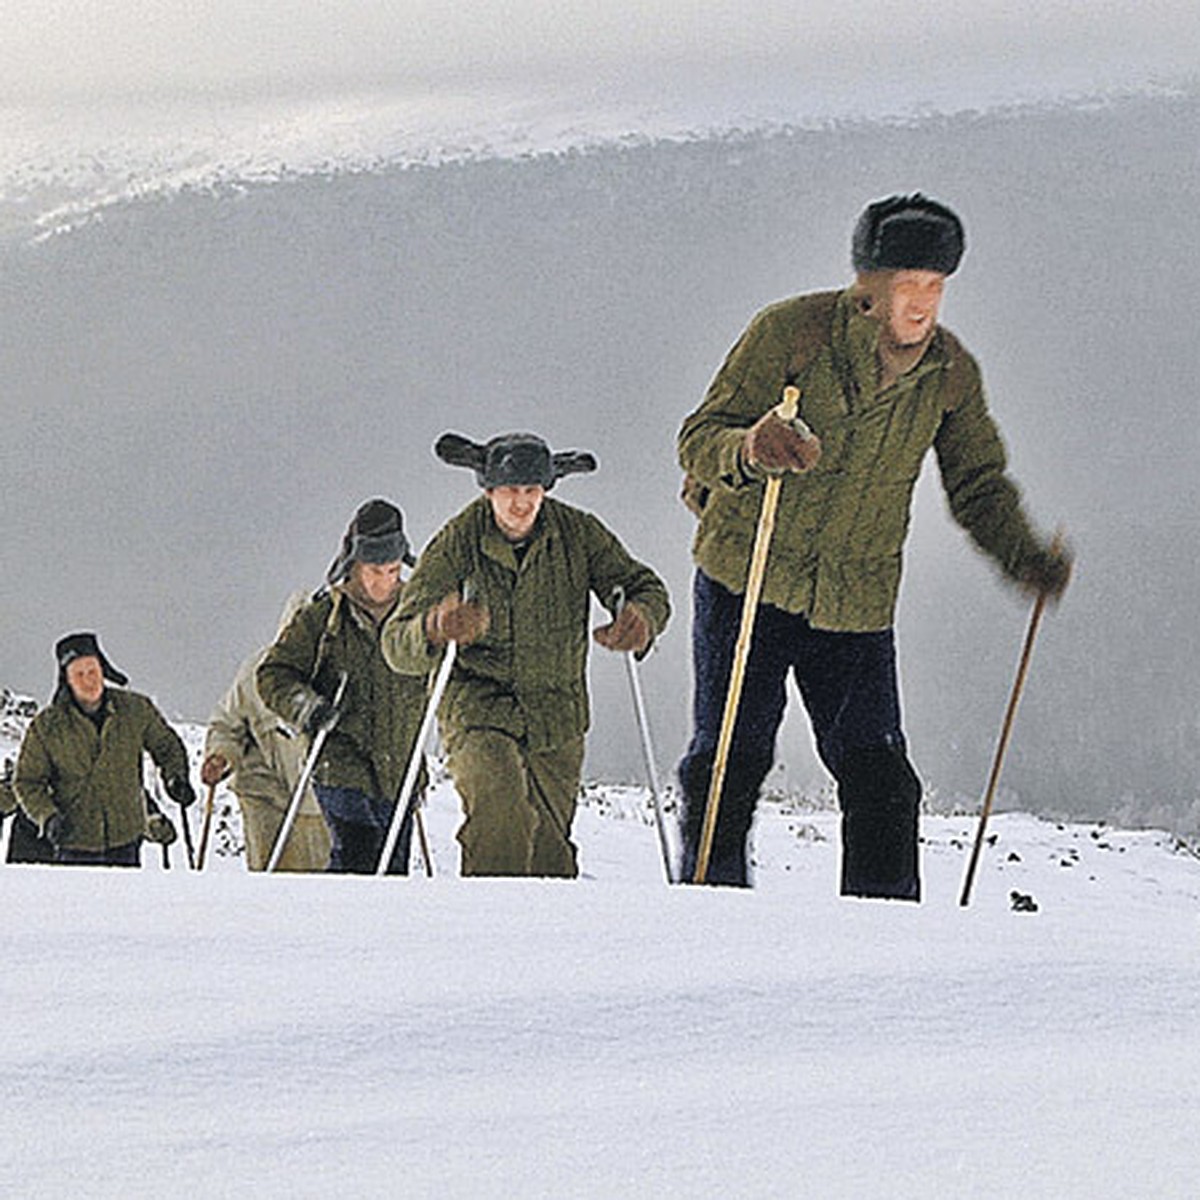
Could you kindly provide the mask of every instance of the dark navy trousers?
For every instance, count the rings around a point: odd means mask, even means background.
[[[315,784],[314,790],[331,836],[331,854],[327,871],[334,873],[374,874],[377,870],[395,808],[394,802],[369,795],[353,788]],[[411,804],[403,817],[387,874],[408,875],[415,808]]]
[[[837,782],[842,817],[842,891],[846,894],[918,899],[917,828],[921,787],[907,756],[901,724],[893,631],[850,633],[814,629],[804,616],[761,604],[757,611],[706,879],[712,883],[747,885],[747,842],[761,787],[774,761],[777,731],[785,713],[787,676],[793,675],[812,725],[820,758]],[[697,570],[693,590],[693,735],[678,770],[683,796],[683,856],[680,879],[693,878],[715,752],[721,726],[743,600]]]

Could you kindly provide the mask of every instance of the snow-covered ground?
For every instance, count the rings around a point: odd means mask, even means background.
[[[1049,823],[1021,814],[996,815],[969,909],[957,902],[975,821],[968,816],[924,819],[926,900],[920,907],[837,898],[837,815],[816,803],[772,801],[757,827],[758,888],[750,893],[666,887],[644,793],[615,786],[590,787],[577,826],[585,878],[575,883],[455,879],[455,795],[442,780],[426,806],[435,878],[249,877],[234,854],[215,854],[202,875],[186,871],[179,843],[169,872],[148,852],[142,872],[2,866],[5,1040],[0,1055],[6,1114],[0,1195],[195,1195],[1018,1197],[1194,1196],[1190,1154],[1200,1127],[1200,1040],[1194,1011],[1200,991],[1200,862],[1191,848],[1162,833]],[[1037,912],[1014,911],[1012,891],[1033,897]]]

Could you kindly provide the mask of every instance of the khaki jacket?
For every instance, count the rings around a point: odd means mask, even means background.
[[[237,795],[262,800],[281,812],[286,811],[299,779],[309,747],[309,739],[291,729],[283,719],[264,704],[255,682],[255,673],[266,652],[265,648],[241,665],[232,684],[216,705],[210,715],[204,750],[205,757],[219,753],[231,766],[230,786]],[[316,815],[321,813],[310,786],[305,793],[299,812]]]
[[[338,721],[326,740],[314,774],[315,783],[352,788],[379,799],[392,800],[398,795],[413,749],[425,706],[425,680],[392,672],[381,652],[380,632],[339,586],[319,593],[297,613],[263,657],[255,673],[256,687],[266,706],[298,730],[318,695],[333,700],[341,673],[348,677]]]
[[[482,495],[442,528],[422,554],[399,606],[385,624],[382,647],[395,670],[423,678],[436,666],[441,654],[425,638],[424,617],[429,608],[470,580],[476,599],[490,611],[490,627],[484,638],[459,651],[439,715],[445,732],[492,727],[526,742],[532,750],[554,749],[584,734],[589,724],[589,700],[586,679],[591,594],[608,607],[617,586],[647,614],[655,637],[665,628],[671,611],[665,584],[650,568],[632,558],[614,534],[594,515],[547,497],[522,560],[497,528],[487,497]]]
[[[761,505],[764,475],[745,466],[740,452],[747,428],[779,401],[785,384],[795,381],[801,390],[800,415],[822,440],[822,458],[811,472],[783,476],[778,513],[761,602],[807,616],[815,627],[839,631],[878,631],[893,624],[914,487],[926,453],[933,448],[952,515],[1011,578],[1019,578],[1030,559],[1045,553],[1023,513],[1018,489],[1006,473],[1006,453],[986,404],[978,365],[954,336],[940,326],[919,364],[886,388],[878,384],[878,323],[858,311],[851,291],[797,297],[769,307],[755,317],[715,377],[701,406],[683,422],[678,443],[680,464],[708,490],[692,549],[697,567],[733,592],[743,593]]]
[[[148,698],[135,692],[109,687],[104,694],[105,718],[100,729],[67,697],[55,700],[34,717],[21,744],[14,785],[20,806],[40,829],[48,817],[58,811],[63,819],[61,845],[68,849],[103,851],[142,839],[146,831],[146,811],[143,797],[142,754],[147,751],[166,779],[188,774],[188,761],[183,742]]]

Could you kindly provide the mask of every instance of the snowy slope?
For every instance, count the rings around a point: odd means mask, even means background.
[[[198,1195],[626,1196],[646,1195],[1091,1197],[1195,1195],[1190,1160],[1200,1113],[1200,1045],[1195,1022],[1200,861],[1166,834],[1050,824],[1016,813],[996,818],[970,910],[956,905],[972,820],[926,818],[926,903],[917,907],[836,898],[836,815],[802,802],[769,804],[758,831],[758,889],[750,894],[664,887],[644,796],[630,789],[592,787],[577,827],[586,878],[576,883],[454,879],[454,795],[443,782],[427,806],[437,877],[400,879],[249,877],[233,857],[217,856],[202,876],[148,862],[142,873],[0,867],[5,909],[3,1007],[10,1030],[0,1054],[7,1104],[0,1195]],[[1012,912],[1011,889],[1035,896],[1037,913]]]

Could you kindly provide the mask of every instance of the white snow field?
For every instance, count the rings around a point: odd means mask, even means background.
[[[1162,833],[1051,823],[1018,813],[994,816],[970,908],[957,903],[975,819],[931,815],[924,820],[926,901],[918,906],[837,898],[837,814],[805,803],[769,802],[757,827],[758,887],[753,892],[667,887],[645,795],[633,788],[591,787],[576,826],[585,877],[576,882],[457,879],[453,842],[457,799],[442,781],[426,806],[435,878],[251,877],[232,854],[212,854],[203,874],[188,873],[180,841],[168,872],[148,847],[142,871],[2,866],[5,1131],[0,1194],[16,1196],[295,1196],[1194,1197],[1192,1152],[1200,1125],[1200,863],[1191,848]],[[1013,911],[1010,892],[1033,897],[1037,912]]]

